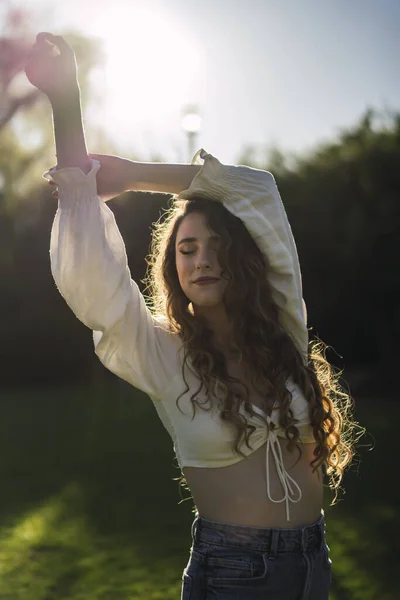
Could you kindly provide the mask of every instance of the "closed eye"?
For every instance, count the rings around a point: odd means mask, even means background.
[[[188,255],[193,253],[196,251],[194,250],[190,251],[186,251],[180,250],[180,253],[184,255]],[[220,250],[216,248],[215,248],[211,250],[215,251],[213,252],[217,252]]]

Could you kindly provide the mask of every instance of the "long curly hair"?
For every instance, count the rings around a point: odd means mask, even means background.
[[[154,317],[167,322],[171,332],[180,336],[184,353],[182,373],[186,388],[176,401],[189,390],[185,375],[185,367],[189,359],[200,380],[200,386],[191,396],[194,413],[197,407],[203,410],[210,410],[216,401],[221,413],[221,418],[234,424],[238,432],[232,449],[244,458],[239,446],[244,440],[248,448],[251,435],[256,428],[249,424],[240,407],[251,416],[255,414],[248,399],[249,390],[247,386],[228,374],[223,354],[211,344],[212,332],[203,318],[195,315],[190,301],[181,288],[176,267],[175,241],[180,224],[187,215],[194,212],[202,213],[211,229],[221,237],[218,259],[228,283],[223,296],[224,306],[233,328],[233,341],[247,365],[252,365],[251,383],[262,395],[265,401],[264,412],[269,415],[276,399],[279,406],[279,425],[285,431],[288,451],[298,448],[300,460],[302,451],[298,444],[299,434],[290,405],[292,396],[286,385],[289,376],[300,387],[309,405],[309,414],[316,445],[312,462],[313,472],[322,465],[323,472],[329,477],[329,488],[336,491],[332,504],[336,502],[344,470],[353,460],[355,443],[365,431],[353,418],[354,401],[338,382],[342,373],[334,369],[326,359],[326,345],[317,338],[309,342],[307,365],[289,334],[279,324],[279,307],[273,299],[268,278],[269,265],[267,257],[261,252],[241,220],[226,209],[221,203],[200,197],[183,200],[173,196],[169,207],[154,225],[150,253],[146,258],[148,266],[144,283],[148,292],[149,307]],[[210,405],[199,404],[196,396],[204,386]],[[190,491],[183,474],[178,480],[184,488]]]

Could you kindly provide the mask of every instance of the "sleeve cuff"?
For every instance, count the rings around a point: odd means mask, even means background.
[[[201,148],[193,157],[192,163],[203,166],[193,179],[188,189],[181,192],[177,198],[182,199],[188,199],[197,196],[224,203],[228,206],[243,206],[245,189],[246,201],[252,204],[255,198],[260,198],[265,204],[265,197],[270,191],[274,184],[273,176],[266,171],[245,166],[224,165],[216,158]]]
[[[48,181],[53,180],[58,186],[65,184],[73,185],[82,184],[91,184],[96,181],[96,175],[101,165],[99,161],[94,159],[90,159],[91,163],[91,170],[86,174],[78,167],[67,167],[59,169],[56,165],[44,173],[42,177]]]
[[[224,171],[228,168],[221,164],[218,159],[207,153],[204,149],[200,149],[194,156],[191,163],[193,165],[201,165],[202,167],[193,179],[188,189],[181,192],[178,197],[180,199],[189,199],[198,195],[212,200],[223,201],[225,193]]]

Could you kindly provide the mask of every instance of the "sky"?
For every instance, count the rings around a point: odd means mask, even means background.
[[[268,147],[277,146],[285,153],[304,153],[323,142],[333,139],[341,129],[354,125],[368,107],[400,110],[400,82],[398,60],[400,53],[400,0],[180,0],[70,0],[64,3],[35,0],[21,0],[20,4],[35,11],[38,30],[62,34],[72,28],[86,35],[103,39],[107,62],[94,73],[92,83],[95,99],[86,119],[104,128],[126,156],[134,155],[145,161],[158,155],[167,161],[186,161],[188,157],[188,140],[182,126],[182,115],[188,106],[194,105],[203,119],[195,141],[196,148],[203,147],[225,163],[235,163],[245,147],[254,146],[259,157]]]

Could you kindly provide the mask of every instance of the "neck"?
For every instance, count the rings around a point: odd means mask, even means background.
[[[201,315],[202,319],[203,317],[207,324],[207,326],[213,331],[211,341],[214,347],[223,353],[227,359],[235,360],[239,364],[241,357],[241,353],[234,341],[233,326],[222,307],[213,307],[209,310],[205,307],[200,308],[194,308],[194,312]]]
[[[193,307],[193,311],[196,316],[200,316],[206,323],[209,328],[213,331],[213,337],[217,340],[222,341],[225,343],[232,338],[233,327],[227,316],[223,306],[203,307]]]

